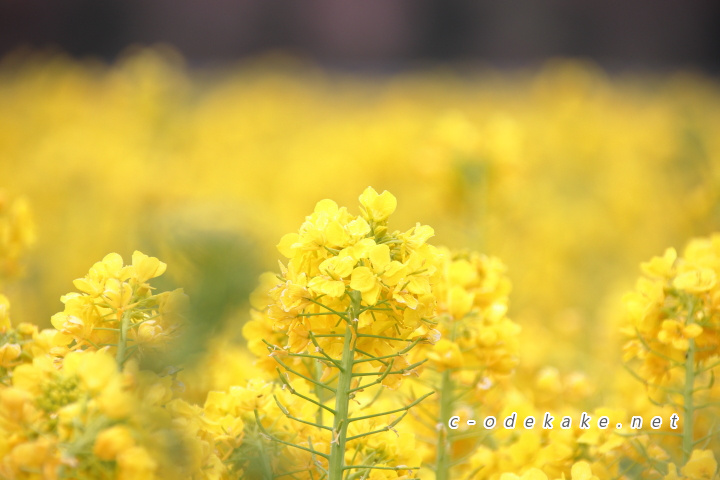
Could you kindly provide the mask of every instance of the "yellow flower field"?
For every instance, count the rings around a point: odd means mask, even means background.
[[[16,54],[0,61],[0,478],[14,479],[554,479],[719,479],[720,388],[715,381],[720,365],[720,86],[712,79],[689,73],[609,76],[591,64],[557,60],[537,70],[511,71],[436,69],[374,77],[328,71],[291,58],[268,57],[217,70],[190,69],[175,52],[160,48],[133,51],[111,66],[47,54]]]

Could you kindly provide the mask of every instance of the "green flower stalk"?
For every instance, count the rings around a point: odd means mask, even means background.
[[[506,316],[510,283],[505,273],[505,267],[498,259],[474,253],[443,251],[443,261],[440,266],[441,275],[435,288],[438,305],[437,328],[443,337],[433,345],[422,345],[413,354],[428,359],[428,375],[417,382],[428,383],[438,394],[429,405],[414,414],[417,430],[428,437],[434,436],[434,458],[426,460],[438,480],[454,478],[453,467],[468,458],[453,458],[454,445],[459,441],[470,442],[476,447],[486,433],[484,429],[458,430],[449,428],[448,421],[461,409],[471,410],[476,415],[487,409],[482,394],[494,385],[497,378],[509,375],[517,364],[519,326]],[[471,453],[477,448],[468,448]]]
[[[704,448],[716,439],[718,431],[713,426],[707,431],[697,432],[699,416],[717,409],[719,402],[713,401],[715,373],[720,364],[717,360],[720,349],[720,318],[717,300],[720,296],[720,286],[717,280],[720,275],[720,234],[707,238],[698,238],[691,241],[680,258],[672,247],[661,257],[656,257],[641,266],[645,275],[638,280],[636,291],[625,297],[628,323],[624,331],[630,338],[625,347],[626,369],[646,386],[650,402],[659,406],[671,405],[682,418],[659,435],[675,438],[681,445],[681,457],[673,460],[687,467],[693,458],[704,455]],[[676,470],[675,463],[658,466],[663,474]]]
[[[399,408],[378,400],[385,388],[398,388],[404,377],[418,373],[426,360],[410,361],[413,349],[436,338],[433,321],[435,305],[433,292],[440,252],[425,241],[434,234],[430,227],[418,225],[404,233],[388,233],[387,220],[396,207],[396,200],[388,191],[379,194],[369,187],[360,197],[362,215],[354,216],[330,200],[321,201],[296,234],[285,235],[278,248],[290,260],[266,291],[266,306],[247,331],[260,329],[259,324],[272,324],[272,331],[264,340],[285,388],[311,406],[314,413],[309,417],[278,403],[285,415],[298,423],[298,433],[293,441],[271,436],[276,442],[295,447],[309,455],[312,465],[330,480],[353,478],[365,475],[372,469],[412,470],[418,467],[390,465],[381,453],[368,447],[368,436],[394,430],[410,409],[433,393],[428,393]]]

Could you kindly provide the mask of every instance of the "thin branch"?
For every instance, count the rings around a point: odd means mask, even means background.
[[[345,320],[349,325],[350,321],[348,317],[346,317],[346,312],[338,312],[324,304],[313,299],[308,297],[307,300],[326,309],[336,315]]]
[[[716,431],[710,433],[693,442],[693,446],[694,446],[704,441],[708,441],[707,442],[703,448],[705,448],[709,442],[712,437],[718,435],[720,431]]]
[[[333,415],[336,414],[335,410],[321,403],[298,392],[281,373],[278,368],[278,373],[280,377],[281,382],[289,389],[290,393],[297,396],[318,406],[319,407],[324,409]]]
[[[646,341],[642,336],[636,326],[635,331],[637,337],[646,349],[650,352],[672,363],[677,366],[683,365],[683,363],[676,360],[652,348]]]
[[[268,438],[274,441],[285,445],[294,447],[308,452],[312,454],[321,456],[327,460],[329,460],[329,455],[323,453],[310,448],[305,447],[288,442],[278,438],[272,435],[264,429],[260,421],[257,409],[255,409],[254,412],[256,422],[262,433],[264,435]]]
[[[367,432],[350,437],[346,439],[348,442],[355,439],[371,435],[377,433],[385,432],[392,429],[405,417],[407,413],[407,409],[402,415],[392,422],[387,426],[373,431]]]
[[[680,393],[675,389],[658,384],[651,383],[642,377],[636,372],[630,368],[627,364],[623,363],[623,367],[637,380],[644,384],[645,386],[650,387],[657,388],[674,393]]]
[[[292,373],[299,376],[312,383],[316,385],[326,389],[336,394],[336,390],[324,384],[306,376],[306,375],[300,373],[288,366],[277,356],[273,356],[274,359],[287,370]]]
[[[371,386],[379,384],[387,377],[390,372],[392,368],[392,364],[388,364],[386,369],[381,373],[375,372],[367,375],[376,375],[380,374],[380,377],[374,381],[369,383],[365,385],[358,385],[358,387],[353,388],[348,391],[352,394],[357,391],[360,391]],[[359,373],[354,376],[367,376],[363,374]]]
[[[329,356],[319,344],[317,341],[316,336],[311,330],[309,333],[309,337],[311,341],[316,348],[316,350],[320,353],[337,368],[340,369],[341,365],[340,362]]]
[[[373,355],[362,350],[356,347],[355,350],[357,352],[368,357],[370,357],[374,359],[378,359],[378,357],[374,357]],[[380,363],[386,366],[388,365],[388,362],[386,362],[382,360],[378,360]],[[355,363],[360,363],[364,360],[356,360]]]
[[[426,398],[435,393],[436,392],[430,392],[425,395],[412,402],[412,403],[404,407],[389,411],[380,413],[363,416],[359,417],[349,418],[348,423],[386,415],[403,411],[407,410],[419,403]]]
[[[381,335],[365,334],[359,333],[357,336],[360,338],[376,338],[394,341],[414,342],[413,341],[415,340],[407,339],[403,339],[394,337],[382,336]]]
[[[405,466],[397,467],[384,467],[364,465],[358,465],[356,466],[344,466],[342,470],[359,469],[371,469],[388,470],[392,470],[396,471],[401,470],[416,470],[421,467],[409,467]]]

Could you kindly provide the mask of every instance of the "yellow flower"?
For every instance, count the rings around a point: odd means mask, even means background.
[[[39,357],[33,360],[33,364],[22,364],[15,368],[13,372],[13,386],[20,388],[38,395],[41,393],[41,385],[49,375],[53,368],[48,358]]]
[[[162,275],[166,271],[167,265],[154,257],[150,257],[138,251],[135,251],[132,256],[133,277],[140,283],[144,283],[151,279]]]
[[[538,373],[535,382],[537,389],[544,393],[553,394],[557,394],[561,392],[563,387],[562,384],[559,371],[553,367],[545,367]]]
[[[18,471],[40,471],[44,465],[51,465],[54,446],[49,438],[41,437],[40,438],[17,445],[12,451],[10,455],[10,461]]]
[[[642,271],[649,276],[661,278],[670,278],[673,274],[673,266],[677,258],[677,252],[673,247],[667,249],[662,257],[653,257],[649,262],[645,262],[641,264]]]
[[[115,278],[110,278],[105,282],[104,289],[102,293],[103,297],[107,299],[107,303],[115,310],[123,309],[130,303],[133,293],[131,286]]]
[[[390,192],[386,191],[379,195],[373,187],[367,187],[365,191],[360,196],[360,202],[366,219],[379,223],[385,221],[395,210],[397,206],[397,200]]]
[[[18,359],[22,352],[20,345],[12,343],[6,343],[0,347],[0,366],[8,368]]]
[[[434,230],[431,226],[418,224],[414,227],[399,236],[405,241],[404,247],[410,251],[416,250],[425,245],[428,239],[434,236]]]
[[[278,301],[284,312],[291,313],[298,312],[311,303],[308,299],[309,293],[305,285],[305,276],[300,277],[304,281],[300,284],[293,283],[289,280],[283,285],[279,287]]]
[[[26,406],[34,402],[34,397],[33,393],[20,387],[10,387],[0,390],[0,405],[4,411],[6,418],[20,418],[27,413],[25,410]]]
[[[571,480],[598,480],[598,477],[593,475],[590,464],[584,461],[580,461],[573,464],[571,471]]]
[[[670,344],[675,348],[682,351],[686,351],[689,347],[689,340],[697,337],[703,332],[703,328],[699,325],[694,323],[686,326],[676,320],[664,320],[660,331],[659,331],[657,336],[658,340],[664,344]]]
[[[10,306],[9,301],[4,295],[0,294],[0,333],[3,333],[7,331],[11,328],[11,322],[9,316],[9,310]]]
[[[123,425],[117,425],[101,431],[97,436],[93,448],[93,454],[102,460],[107,461],[115,460],[117,456],[126,450],[134,446],[135,442],[129,429]]]
[[[691,239],[680,258],[672,249],[668,249],[662,258],[656,258],[642,267],[646,275],[653,278],[642,277],[637,281],[636,291],[625,297],[627,318],[623,331],[630,338],[625,345],[624,361],[636,363],[628,366],[649,383],[656,383],[654,401],[669,401],[671,396],[670,389],[663,393],[664,384],[680,376],[690,374],[682,369],[691,346],[695,365],[699,368],[717,354],[719,346],[717,322],[713,321],[720,306],[717,279],[717,273],[720,269],[720,236],[715,235],[709,238]]]
[[[87,352],[72,352],[67,355],[63,363],[63,370],[68,375],[77,374],[90,391],[95,392],[99,392],[114,378],[118,375],[117,366],[114,358],[105,351],[101,351],[93,352],[89,351]]]
[[[298,352],[304,350],[305,348],[310,342],[309,330],[304,321],[295,321],[288,330],[288,338],[287,347],[290,352]]]
[[[469,313],[473,306],[475,294],[466,290],[462,286],[454,285],[449,290],[447,303],[449,312],[454,319],[459,320],[465,317]]]
[[[366,236],[371,230],[370,226],[364,218],[359,217],[347,223],[346,229],[353,239],[360,239]]]
[[[148,320],[150,321],[143,322],[137,329],[136,339],[139,344],[148,344],[159,343],[163,340],[164,334],[164,328],[154,320]]]
[[[288,258],[292,258],[295,254],[294,250],[299,238],[299,233],[289,233],[283,236],[279,242],[276,247],[281,254]]]
[[[674,463],[670,463],[668,466],[668,473],[663,478],[663,480],[683,480],[681,476],[679,476],[677,471],[677,467]]]
[[[80,291],[89,295],[93,297],[97,297],[101,295],[104,291],[104,285],[99,281],[95,279],[91,278],[80,278],[73,281],[73,285]]]
[[[346,284],[343,279],[351,274],[356,261],[353,257],[349,256],[336,256],[328,258],[320,264],[319,269],[324,275],[320,275],[315,277],[308,283],[308,287],[319,294],[328,295],[335,298],[342,297],[345,293]]]
[[[691,480],[712,480],[716,478],[717,470],[718,466],[712,450],[693,450],[690,458],[680,472]]]
[[[547,475],[541,470],[537,468],[531,468],[520,476],[516,474],[512,473],[504,473],[500,476],[500,480],[548,480]]]
[[[380,281],[369,267],[362,266],[354,269],[351,276],[350,287],[355,290],[361,292],[363,301],[369,305],[374,305],[377,301],[381,291],[381,286]]]
[[[123,384],[122,377],[116,377],[106,385],[96,398],[97,405],[104,414],[113,419],[123,419],[131,416],[135,407],[136,409],[135,401]]]
[[[710,268],[702,267],[696,267],[678,274],[673,281],[673,286],[678,289],[693,293],[700,293],[705,292],[713,288],[716,283],[716,272]]]
[[[152,480],[155,478],[154,474],[158,467],[157,463],[147,451],[144,447],[135,446],[126,449],[119,453],[117,457],[118,475],[118,480]]]
[[[449,340],[442,338],[434,345],[427,355],[429,360],[437,367],[439,371],[443,371],[447,369],[459,368],[463,366],[463,357],[458,344]]]
[[[352,272],[357,261],[351,256],[347,255],[345,256],[337,256],[329,258],[320,264],[319,268],[321,272],[335,279],[340,279],[348,277]]]

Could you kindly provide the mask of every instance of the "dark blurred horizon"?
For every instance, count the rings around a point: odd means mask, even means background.
[[[720,2],[698,0],[658,2],[631,0],[623,2],[562,0],[485,2],[481,1],[412,0],[348,2],[312,0],[306,2],[249,0],[208,0],[202,3],[185,0],[67,0],[59,3],[46,0],[0,0],[0,56],[22,47],[59,49],[77,57],[96,56],[111,61],[132,44],[170,43],[194,66],[233,61],[277,49],[316,61],[322,65],[367,69],[392,69],[424,62],[480,62],[499,67],[531,66],[555,57],[589,58],[607,70],[630,69],[670,70],[692,68],[715,74],[720,71]]]

